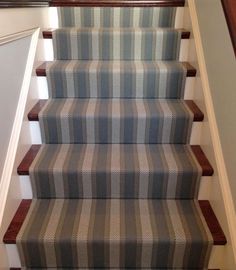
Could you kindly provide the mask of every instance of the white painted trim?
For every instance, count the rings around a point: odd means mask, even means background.
[[[13,124],[12,132],[10,137],[9,144],[6,157],[0,182],[0,225],[2,222],[3,216],[6,202],[9,188],[15,159],[21,129],[27,97],[31,78],[31,76],[37,44],[39,33],[39,28],[31,30],[32,37],[29,52],[23,81],[21,89],[17,108],[15,118]]]
[[[195,42],[200,73],[203,89],[203,93],[206,106],[206,110],[208,118],[211,137],[215,156],[217,169],[219,176],[219,182],[221,189],[223,197],[223,201],[229,229],[230,238],[234,256],[234,260],[236,261],[236,221],[235,217],[233,200],[226,168],[224,159],[216,121],[216,117],[214,112],[214,108],[211,94],[209,81],[207,73],[206,62],[205,62],[200,31],[197,15],[195,1],[197,0],[188,0],[188,4],[191,18],[193,26],[193,31]]]
[[[2,37],[0,37],[0,46],[10,42],[15,41],[19,39],[21,39],[25,37],[33,35],[33,33],[38,29],[36,28],[32,28],[34,29],[30,29],[25,31],[19,32],[9,35]]]

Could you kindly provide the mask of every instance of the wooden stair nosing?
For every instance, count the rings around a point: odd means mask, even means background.
[[[185,0],[141,0],[143,1],[137,0],[88,0],[90,1],[84,0],[51,0],[49,3],[50,6],[55,7],[76,6],[85,7],[118,7],[183,7],[185,4]]]
[[[186,68],[187,72],[186,76],[189,77],[195,77],[197,72],[195,68],[190,64],[187,62],[181,62],[182,65]],[[36,69],[36,75],[39,76],[45,77],[46,75],[46,67],[47,63],[50,63],[50,61],[46,61],[48,62],[45,62],[39,65]]]
[[[185,104],[186,104],[193,114],[194,116],[193,121],[195,122],[199,122],[203,121],[204,117],[204,115],[200,109],[199,108],[194,101],[190,100],[184,100]],[[39,119],[38,117],[39,113],[45,105],[47,101],[48,100],[39,100],[33,107],[28,114],[28,120],[31,121],[38,121]]]
[[[52,39],[52,34],[54,30],[55,32],[55,29],[46,29],[48,30],[43,30],[42,33],[44,39]],[[181,35],[181,39],[189,39],[190,37],[190,32],[184,29],[178,29],[182,31]]]
[[[211,206],[209,201],[203,201],[199,200],[199,205],[213,238],[214,245],[225,245],[227,242],[226,238],[222,229],[217,219]],[[19,232],[25,219],[30,207],[32,200],[22,200],[5,234],[3,238],[3,242],[6,244],[16,244],[16,239]]]
[[[21,175],[29,175],[29,168],[40,149],[41,145],[32,145],[24,157],[17,169],[18,174]],[[191,147],[195,156],[198,161],[200,166],[202,169],[202,176],[211,176],[213,173],[214,172],[212,167],[210,163],[199,145],[195,145]]]

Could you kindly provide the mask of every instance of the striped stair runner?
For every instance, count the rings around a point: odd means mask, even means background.
[[[49,99],[38,115],[43,143],[29,169],[34,198],[16,241],[23,267],[34,269],[89,269],[127,269],[207,269],[213,241],[198,203],[197,198],[202,170],[189,144],[193,118],[193,114],[183,101],[187,69],[178,59],[180,48],[181,31],[174,29],[176,8],[172,7],[139,8],[61,7],[58,11],[60,28],[52,32],[55,61],[46,65],[46,71],[49,93]]]

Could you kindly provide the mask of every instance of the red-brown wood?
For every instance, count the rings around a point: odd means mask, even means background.
[[[222,3],[225,14],[226,19],[229,29],[234,50],[236,57],[236,1],[234,0],[222,0]]]
[[[217,217],[216,217],[212,208],[208,200],[200,200],[199,203],[200,207],[209,229],[213,237],[214,245],[225,245],[227,242],[226,238],[222,229],[218,221]]]
[[[196,69],[191,65],[187,62],[182,62],[182,65],[187,69],[187,73],[186,76],[189,77],[195,77],[196,75]],[[47,62],[45,62],[41,64],[41,65],[36,68],[36,74],[37,76],[41,76],[45,77],[46,75],[46,67],[47,63],[51,63],[49,61]]]
[[[203,121],[204,117],[204,115],[200,109],[199,108],[194,101],[190,100],[185,100],[186,105],[187,105],[194,115],[194,121],[199,122],[199,121]]]
[[[22,161],[19,166],[18,165],[17,171],[19,175],[29,175],[29,169],[33,161],[40,149],[41,145],[32,145],[24,157]]]
[[[203,151],[199,145],[191,145],[191,148],[198,162],[202,169],[202,175],[205,176],[212,176],[214,174],[214,170],[209,161],[205,155]]]
[[[48,30],[44,30],[42,33],[44,39],[52,39],[52,32],[56,30],[54,29],[46,29]],[[182,39],[189,39],[190,37],[190,32],[186,30],[182,29],[179,29],[182,31],[181,36]]]
[[[30,207],[31,203],[32,200],[28,199],[30,200],[22,200],[14,216],[12,221],[7,230],[3,238],[3,242],[6,244],[15,244],[16,242],[16,238],[20,230],[28,212]]]
[[[171,7],[169,6],[177,7],[184,6],[185,4],[185,0],[88,0],[51,0],[50,2],[50,6],[88,6],[92,7],[96,6],[101,7],[105,6],[118,7],[155,7],[153,6],[160,7]]]
[[[28,114],[28,120],[31,121],[37,121],[39,120],[38,115],[39,113],[45,105],[47,101],[48,100],[39,100],[30,111]]]

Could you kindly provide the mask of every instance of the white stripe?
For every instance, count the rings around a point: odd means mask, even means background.
[[[185,247],[186,239],[184,230],[180,217],[177,206],[175,200],[167,200],[167,204],[169,212],[169,214],[173,227],[172,225],[175,235],[175,244],[176,242],[173,258],[173,266],[180,268],[183,266],[183,262],[185,253]]]
[[[62,128],[61,129],[62,141],[67,141],[67,143],[70,139],[70,127],[68,119],[69,113],[73,104],[73,99],[64,99],[66,100],[63,106],[60,111],[60,114],[59,118],[61,123],[61,127],[64,127]]]
[[[93,15],[94,13],[94,19],[93,17],[94,21],[94,25],[95,27],[99,27],[101,26],[100,22],[101,14],[101,10],[102,12],[101,8],[97,7],[95,7],[93,8],[94,12]]]
[[[149,178],[149,172],[150,170],[147,156],[146,147],[146,146],[141,144],[137,144],[138,159],[139,165],[140,176],[139,181],[139,197],[142,198],[148,198],[148,194]]]
[[[87,198],[92,198],[92,184],[91,173],[93,162],[94,153],[95,149],[95,144],[87,144],[86,147],[84,157],[84,161],[81,169],[82,173],[82,177],[83,193],[84,197],[86,195]]]
[[[43,242],[47,242],[47,245],[45,245],[45,253],[47,265],[49,267],[55,267],[55,265],[57,265],[56,259],[55,242],[55,238],[58,225],[60,220],[61,214],[63,208],[64,202],[64,200],[56,199],[52,210],[48,224],[47,224],[45,233],[43,237]]]
[[[95,121],[94,117],[95,115],[96,105],[97,103],[95,99],[89,99],[86,114],[86,123],[87,139],[87,143],[94,143],[95,141]]]
[[[161,61],[155,64],[159,67],[159,94],[160,98],[166,98],[166,93],[167,81],[168,69],[166,64],[162,61],[161,63]]]
[[[142,239],[143,239],[142,243],[142,255],[141,260],[142,264],[141,267],[144,268],[151,268],[152,257],[153,245],[153,236],[152,227],[151,223],[149,210],[148,203],[149,203],[148,200],[139,200],[140,217],[141,216],[143,217],[140,219],[141,223]],[[150,263],[150,265],[147,264]]]
[[[111,181],[111,197],[114,198],[120,198],[120,168],[121,164],[120,155],[120,145],[118,144],[112,144],[111,147],[111,176],[112,174]]]
[[[139,28],[139,30],[134,31],[134,40],[135,38],[134,42],[135,60],[141,60],[142,51],[141,50],[142,32]]]
[[[153,11],[152,26],[153,27],[159,27],[159,22],[160,12],[160,8],[154,8]]]
[[[114,8],[113,24],[113,27],[120,27],[120,14],[121,8]]]
[[[135,71],[136,81],[136,97],[141,97],[141,99],[144,95],[144,86],[143,88],[144,80],[144,65],[143,63],[139,61],[135,61],[134,64],[135,62],[136,73]]]
[[[74,10],[75,18],[75,26],[80,27],[82,26],[81,19],[81,8],[79,7],[74,7],[73,10]]]
[[[120,105],[120,101],[118,100],[112,102],[112,142],[115,143],[119,143],[120,141],[120,121],[121,117],[120,116],[121,112]]]
[[[100,63],[97,61],[92,61],[90,62],[89,71],[89,85],[90,97],[97,97],[98,95],[98,91],[97,84],[98,86],[97,80],[98,64]]]
[[[173,115],[171,110],[168,104],[169,103],[162,100],[161,99],[159,103],[161,108],[164,113],[164,117],[162,131],[162,142],[164,143],[168,143],[170,140],[172,136],[171,135],[172,125]]]
[[[88,255],[88,245],[87,247],[88,240],[89,226],[91,218],[91,214],[92,200],[82,199],[84,200],[81,200],[82,205],[81,216],[76,237],[77,243],[78,249],[77,247],[78,265],[79,267],[83,267],[85,268],[89,266]]]
[[[118,29],[114,29],[113,32],[113,58],[115,60],[119,60],[120,58],[120,30]]]
[[[121,86],[120,82],[121,70],[121,65],[119,61],[113,61],[112,72],[113,70],[112,74],[113,78],[112,77],[113,83],[113,97],[117,98],[121,96]]]
[[[133,10],[133,27],[139,27],[140,17],[140,8],[135,7]]]
[[[78,34],[76,28],[71,28],[70,33],[70,41],[71,55],[71,59],[78,59]]]
[[[177,175],[178,167],[175,158],[173,154],[173,151],[171,146],[167,144],[163,146],[163,152],[167,163],[169,175],[168,177],[167,194],[170,199],[170,197],[174,198],[176,194],[177,179]]]
[[[92,59],[99,59],[99,30],[97,29],[91,29],[92,41]]]
[[[156,44],[155,57],[156,61],[158,58],[159,60],[162,59],[163,47],[163,40],[164,30],[160,29],[158,29],[158,31],[156,33]]]
[[[114,200],[110,200],[110,233],[109,237],[110,243],[110,255],[109,260],[110,258],[109,267],[113,268],[118,267],[119,267],[120,263],[120,217],[120,200],[118,199],[112,199]]]
[[[74,77],[74,72],[73,72],[75,67],[78,62],[79,61],[72,60],[67,62],[69,63],[66,66],[65,71],[66,83],[66,87],[67,97],[74,97],[75,95]]]
[[[59,154],[58,152],[57,157],[53,165],[53,174],[55,186],[55,189],[56,197],[64,197],[64,187],[63,170],[63,166],[65,162],[66,158],[68,154],[69,149],[69,145],[63,144],[60,147]]]

